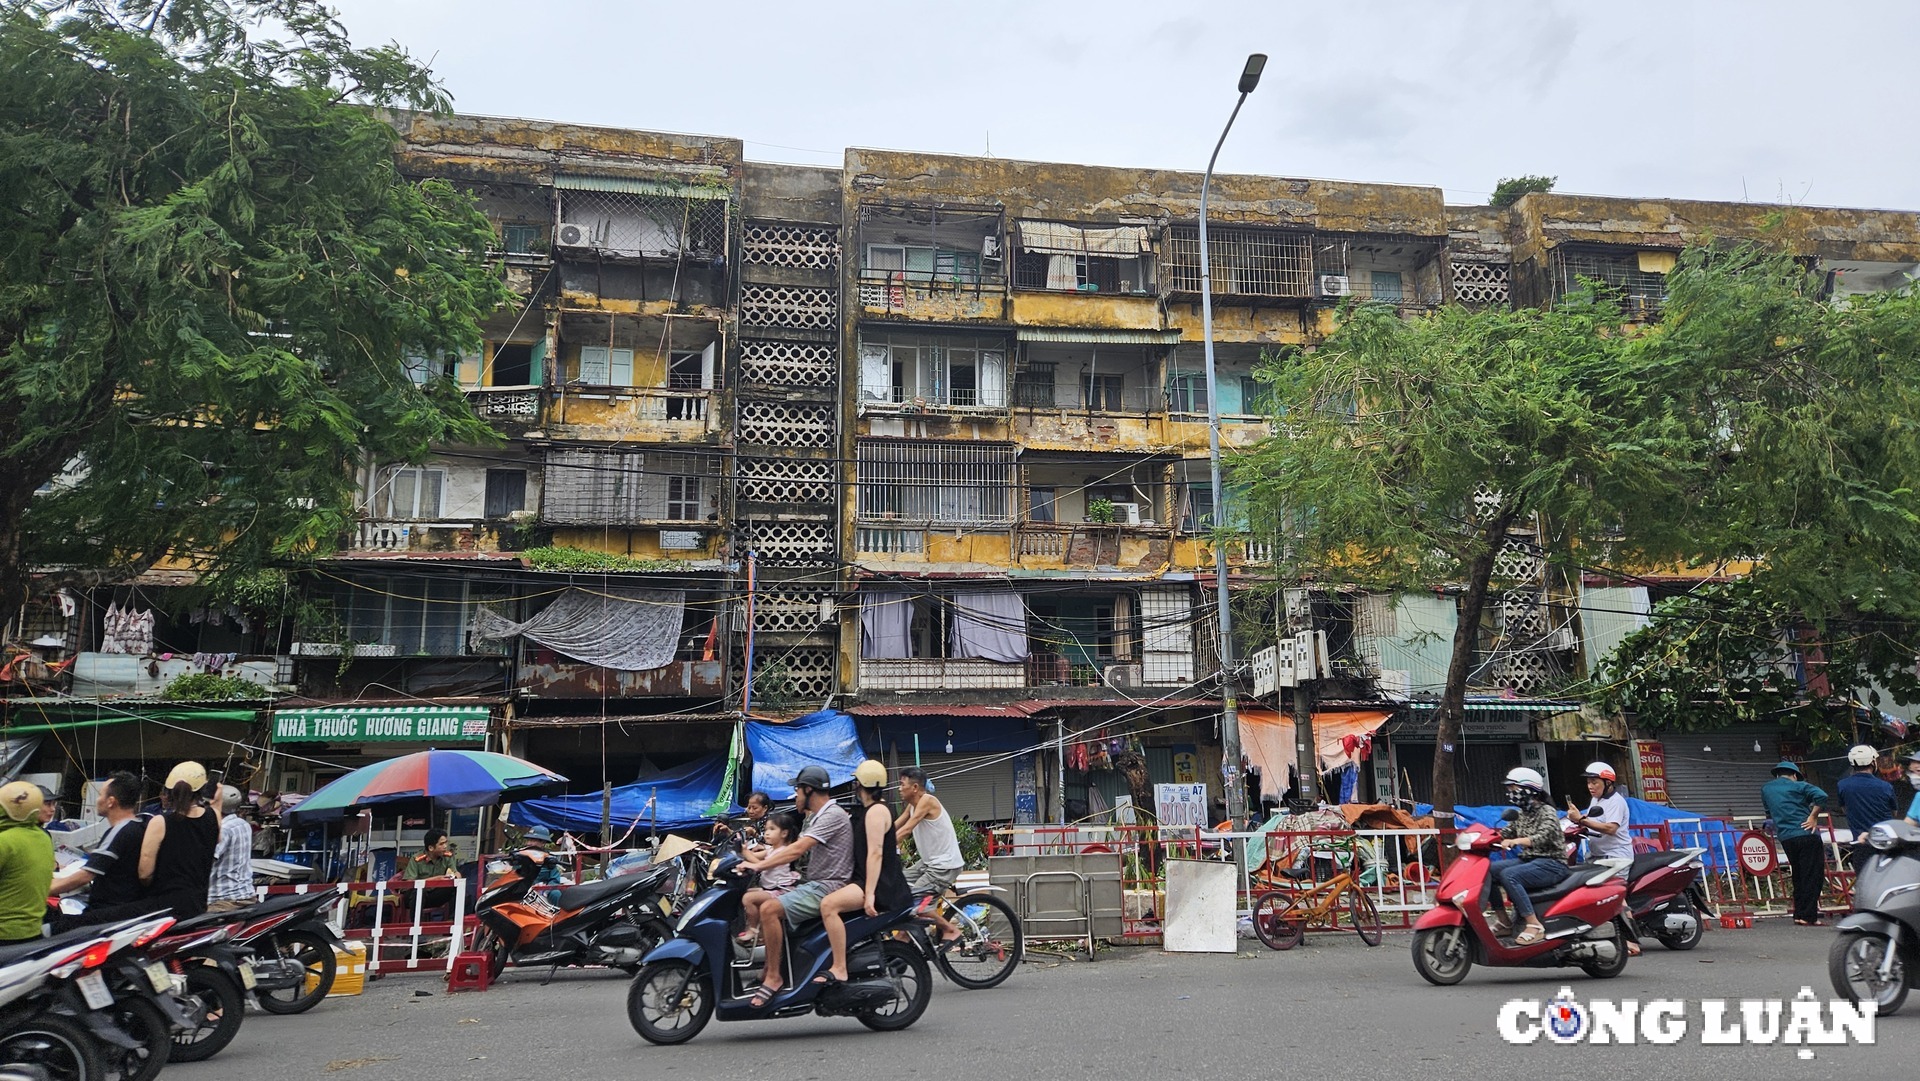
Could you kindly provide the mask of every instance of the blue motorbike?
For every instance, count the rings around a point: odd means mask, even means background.
[[[762,1020],[811,1014],[853,1017],[872,1030],[893,1031],[909,1028],[925,1012],[932,993],[932,978],[924,947],[911,940],[925,932],[912,907],[868,917],[860,915],[848,917],[848,982],[819,984],[813,981],[828,970],[832,956],[823,927],[815,920],[794,928],[786,938],[784,957],[767,958],[763,949],[748,950],[733,940],[744,896],[756,880],[737,854],[727,854],[715,863],[710,884],[680,916],[674,938],[649,951],[629,990],[628,1019],[638,1034],[654,1044],[671,1045],[691,1040],[716,1016],[722,1021]],[[748,994],[759,985],[766,965],[783,963],[790,976],[784,987],[756,1008]]]

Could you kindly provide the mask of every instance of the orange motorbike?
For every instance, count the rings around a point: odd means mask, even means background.
[[[650,950],[673,936],[669,897],[683,868],[678,860],[659,861],[635,872],[546,892],[534,889],[550,853],[531,848],[511,855],[507,872],[495,879],[476,901],[475,914],[482,927],[473,949],[488,953],[493,976],[497,977],[507,964],[559,966],[613,966],[633,973]]]

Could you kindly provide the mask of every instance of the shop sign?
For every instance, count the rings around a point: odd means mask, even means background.
[[[1641,787],[1640,798],[1646,801],[1661,804],[1670,804],[1666,783],[1664,763],[1664,749],[1661,742],[1654,740],[1634,740],[1635,750],[1639,770]]]
[[[398,742],[483,743],[491,716],[488,706],[423,706],[322,708],[274,711],[272,738],[275,743],[298,742]]]
[[[1039,823],[1039,788],[1037,755],[1031,751],[1016,756],[1013,761],[1015,789],[1014,800],[1015,823],[1019,825],[1030,825]]]
[[[1187,784],[1154,784],[1157,821],[1161,827],[1206,827],[1210,825],[1207,819],[1207,789],[1204,783]]]
[[[1199,781],[1199,763],[1196,747],[1183,744],[1172,747],[1172,758],[1173,778],[1176,783],[1192,784]]]

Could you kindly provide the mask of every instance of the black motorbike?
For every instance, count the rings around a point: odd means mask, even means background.
[[[535,891],[546,852],[523,851],[510,858],[510,870],[477,898],[474,912],[483,929],[472,949],[489,954],[492,975],[497,977],[508,962],[526,966],[603,965],[637,971],[647,952],[673,935],[668,897],[682,868],[671,860],[629,874],[557,889],[550,899]]]
[[[1829,950],[1829,976],[1835,991],[1855,1003],[1874,1001],[1879,1017],[1899,1011],[1920,970],[1920,829],[1905,819],[1894,819],[1875,824],[1868,833],[1867,844],[1874,854],[1857,864],[1852,912],[1837,923],[1838,936]]]
[[[901,941],[897,933],[922,939],[925,931],[912,906],[874,916],[848,916],[848,982],[814,983],[830,966],[831,954],[823,927],[816,920],[796,928],[787,936],[783,956],[767,957],[764,950],[742,951],[733,937],[741,915],[742,899],[757,879],[737,854],[727,854],[713,866],[710,885],[683,912],[674,938],[650,952],[628,992],[628,1021],[643,1038],[655,1044],[679,1044],[696,1036],[713,1017],[732,1022],[814,1014],[853,1017],[872,1030],[891,1031],[908,1028],[924,1013],[933,991],[924,942]],[[768,965],[785,964],[787,983],[755,1008],[752,993]]]
[[[337,886],[301,894],[276,895],[246,908],[198,917],[189,923],[237,925],[229,943],[251,950],[255,999],[265,1012],[284,1015],[305,1012],[324,1000],[330,992],[337,973],[337,950],[345,950],[346,942],[326,919],[345,887]]]

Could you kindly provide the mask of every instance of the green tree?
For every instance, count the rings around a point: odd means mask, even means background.
[[[1282,430],[1236,463],[1236,478],[1248,486],[1256,525],[1283,537],[1281,572],[1288,577],[1386,590],[1427,589],[1444,582],[1462,585],[1459,622],[1440,704],[1432,783],[1434,804],[1451,808],[1455,797],[1455,759],[1481,619],[1495,586],[1495,563],[1518,527],[1541,525],[1540,544],[1563,564],[1572,557],[1573,538],[1600,533],[1631,514],[1636,493],[1676,483],[1659,441],[1648,437],[1646,420],[1622,400],[1632,392],[1615,381],[1628,340],[1616,310],[1585,299],[1553,310],[1479,311],[1451,308],[1411,321],[1382,306],[1357,306],[1322,347],[1267,366]]]
[[[1557,181],[1557,177],[1528,175],[1514,178],[1502,178],[1497,184],[1488,201],[1490,206],[1501,208],[1510,207],[1526,194],[1538,192],[1542,193],[1552,191]]]
[[[501,303],[504,289],[479,255],[488,249],[489,227],[468,198],[441,184],[412,182],[396,172],[396,134],[373,107],[443,108],[448,102],[426,71],[395,47],[356,49],[327,9],[309,0],[141,0],[40,3],[6,0],[0,14],[0,388],[0,611],[18,611],[27,568],[57,564],[132,573],[170,555],[198,561],[216,574],[324,549],[348,522],[352,465],[368,456],[417,459],[432,442],[490,438],[450,386],[410,380],[406,358],[438,358],[476,344],[478,319]]]

